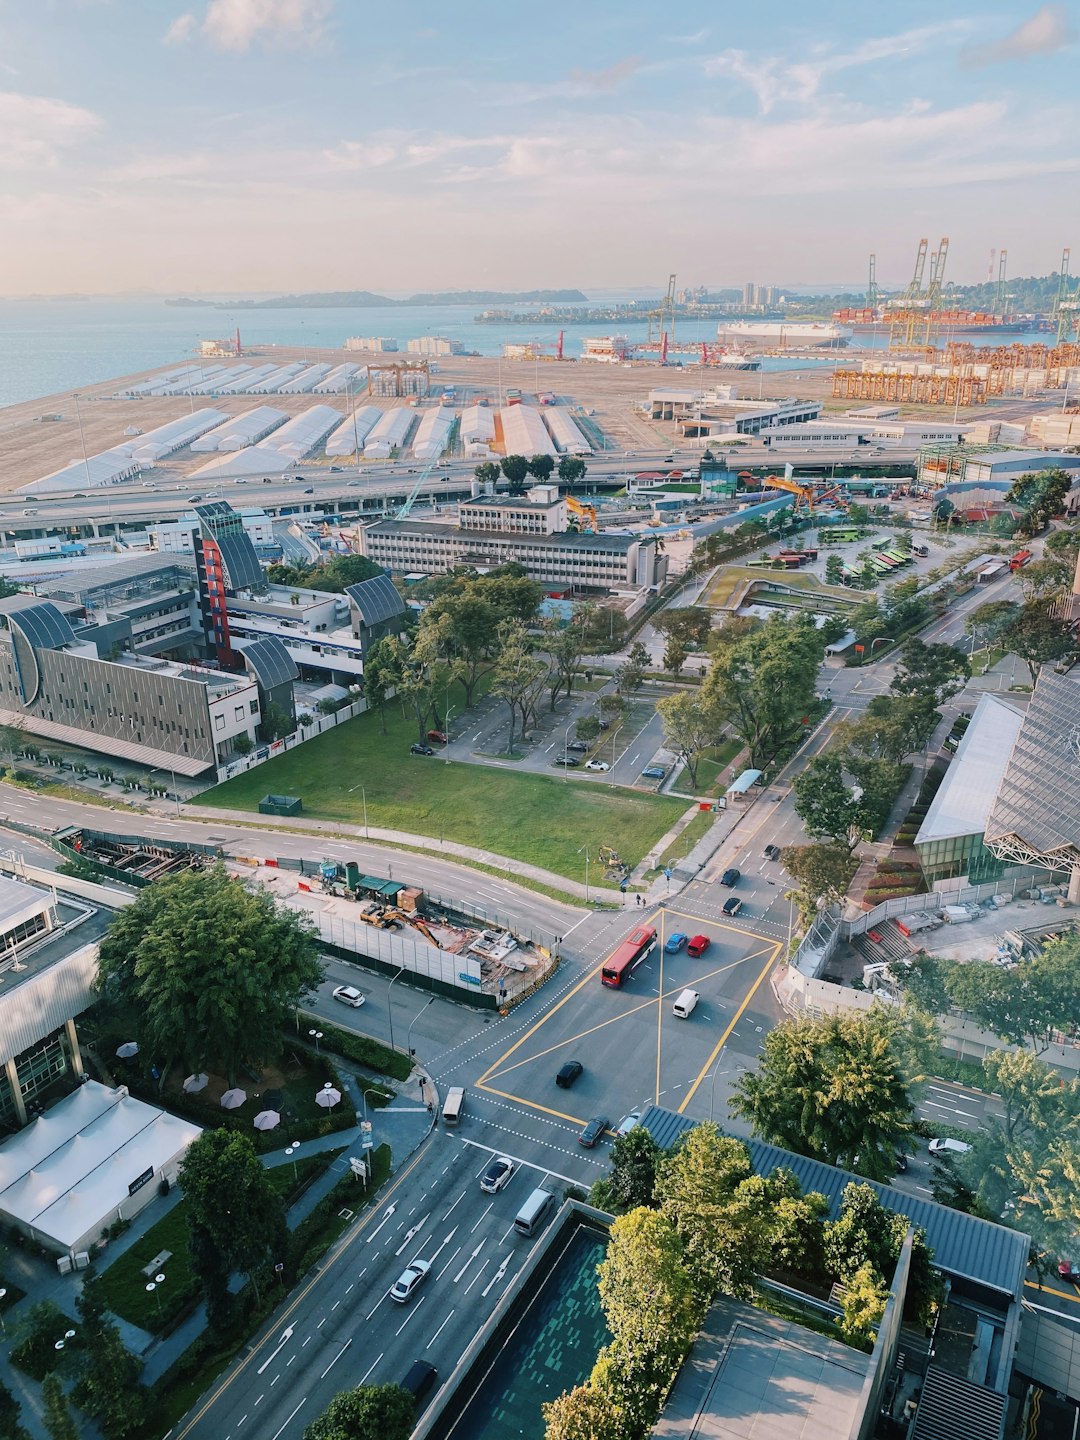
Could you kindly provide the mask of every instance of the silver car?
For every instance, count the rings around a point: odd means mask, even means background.
[[[431,1269],[431,1262],[425,1260],[417,1259],[409,1264],[399,1277],[389,1292],[390,1298],[399,1303],[404,1303],[408,1301],[416,1290],[426,1279]]]

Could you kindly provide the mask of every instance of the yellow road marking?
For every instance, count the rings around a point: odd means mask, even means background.
[[[383,1207],[383,1201],[387,1200],[396,1192],[423,1156],[427,1146],[422,1145],[413,1158],[379,1199],[380,1204],[368,1206],[358,1224],[347,1234],[334,1253],[288,1303],[286,1307],[277,1317],[271,1330],[258,1342],[251,1347],[232,1373],[217,1387],[185,1427],[177,1433],[176,1440],[182,1440],[260,1353],[278,1336],[279,1325],[285,1323],[318,1282],[327,1274]]]
[[[1049,1285],[1040,1286],[1034,1281],[1025,1278],[1025,1287],[1029,1287],[1041,1294],[1053,1296],[1074,1302],[1080,1301],[1080,1289],[1070,1292],[1061,1290]]]
[[[760,985],[772,968],[784,942],[776,942],[770,957],[720,1038],[706,1063],[693,1083],[678,1110],[678,1114],[683,1114],[702,1082],[710,1067],[715,1061]]]

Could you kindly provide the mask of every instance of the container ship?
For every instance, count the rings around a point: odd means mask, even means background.
[[[851,338],[851,330],[836,323],[803,321],[736,321],[720,321],[717,331],[718,339],[735,338],[771,346],[838,346]]]
[[[1004,318],[988,312],[957,310],[934,311],[930,317],[931,327],[936,330],[946,330],[952,335],[974,334],[986,335],[1027,334],[1047,328],[1043,317],[1032,315]],[[887,329],[890,323],[890,312],[867,309],[845,309],[834,312],[833,321],[854,331]]]

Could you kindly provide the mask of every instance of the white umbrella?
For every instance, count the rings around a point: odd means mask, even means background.
[[[131,1058],[138,1054],[139,1048],[137,1042],[132,1041],[121,1044],[117,1049],[115,1053],[117,1057],[124,1059]]]
[[[234,1088],[226,1091],[222,1096],[220,1102],[221,1107],[230,1110],[238,1108],[246,1102],[247,1098],[246,1092],[239,1088]]]
[[[341,1093],[336,1089],[332,1087],[328,1087],[321,1090],[315,1096],[316,1104],[324,1108],[331,1108],[341,1101]]]
[[[183,1091],[189,1094],[193,1094],[205,1089],[208,1084],[209,1078],[207,1074],[203,1073],[189,1075],[183,1082]]]
[[[278,1112],[271,1110],[265,1110],[256,1115],[253,1122],[256,1129],[262,1131],[268,1131],[274,1129],[279,1125],[281,1117]]]

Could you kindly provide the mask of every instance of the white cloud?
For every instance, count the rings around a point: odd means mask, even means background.
[[[185,12],[176,18],[168,28],[163,39],[164,44],[175,44],[182,43],[188,39],[196,28],[196,18],[192,12]]]
[[[0,149],[0,166],[10,169],[54,165],[63,150],[79,144],[97,132],[103,124],[101,117],[89,110],[62,100],[6,91],[0,93],[0,133],[3,137],[3,145]]]
[[[1019,25],[1000,40],[968,47],[961,55],[962,62],[969,67],[975,68],[1027,58],[1031,56],[1052,54],[1070,44],[1074,38],[1064,4],[1044,4],[1031,18]]]
[[[202,29],[210,43],[217,49],[235,52],[246,52],[256,40],[273,43],[299,42],[309,44],[321,39],[333,6],[333,0],[210,0],[203,22]]]
[[[624,81],[639,71],[644,63],[639,56],[629,56],[602,70],[592,71],[581,69],[572,69],[569,78],[571,83],[587,91],[609,91],[615,89]]]

